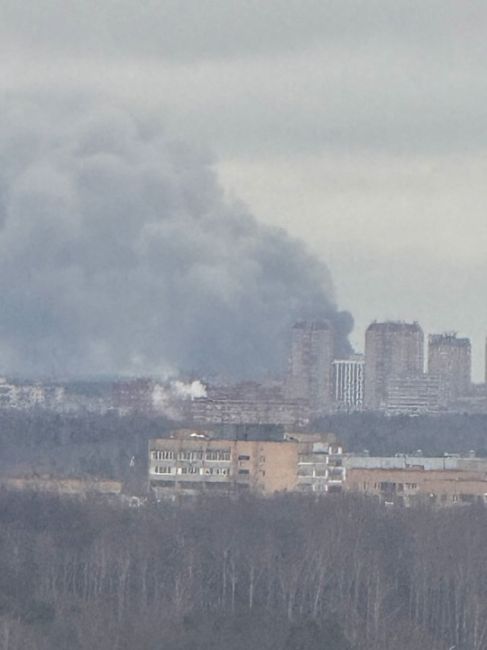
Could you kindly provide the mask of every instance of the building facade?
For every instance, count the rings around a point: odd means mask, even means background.
[[[339,411],[343,411],[348,412],[353,411],[362,410],[364,401],[364,373],[365,361],[363,355],[354,355],[351,359],[337,360],[333,361],[333,394],[334,408]]]
[[[205,493],[224,494],[246,491],[264,495],[287,491],[308,491],[319,493],[339,491],[344,480],[345,469],[341,463],[342,447],[331,441],[329,436],[318,434],[290,434],[280,441],[214,439],[205,434],[193,432],[180,432],[168,439],[154,439],[149,441],[149,486],[156,498]]]
[[[415,377],[391,377],[387,383],[387,389],[385,411],[388,415],[420,415],[434,413],[438,412],[440,405],[440,388],[438,380],[425,374]]]
[[[471,344],[469,338],[457,338],[456,333],[433,334],[428,337],[428,374],[438,380],[440,387],[442,404],[446,406],[453,403],[459,398],[466,396],[470,392],[471,384]]]
[[[187,415],[195,425],[216,424],[228,424],[243,425],[247,424],[262,425],[276,424],[291,427],[308,425],[309,419],[309,406],[307,400],[265,399],[257,399],[253,400],[243,399],[215,398],[206,397],[195,399],[188,403]]]
[[[376,497],[387,503],[407,506],[419,501],[440,505],[447,505],[477,502],[487,502],[487,459],[474,457],[473,453],[465,456],[454,454],[446,454],[441,457],[424,457],[419,452],[415,455],[406,455],[400,454],[390,457],[372,457],[365,455],[346,454],[342,458],[346,471],[345,489]]]
[[[374,322],[367,328],[365,340],[365,365],[364,398],[365,407],[370,410],[376,410],[385,409],[387,404],[387,390],[388,384],[392,378],[410,378],[423,376],[424,368],[424,332],[418,323],[392,322]]]
[[[459,469],[435,469],[427,470],[419,466],[411,466],[407,468],[347,468],[346,489],[379,498],[383,501],[390,504],[407,506],[419,501],[440,505],[465,504],[478,502],[487,503],[487,478],[485,472],[476,472]]]
[[[327,321],[300,321],[293,326],[291,336],[291,347],[287,380],[286,385],[286,396],[291,399],[303,399],[308,401],[312,410],[320,412],[330,409],[332,390],[332,363],[334,356],[334,334],[332,325]]]

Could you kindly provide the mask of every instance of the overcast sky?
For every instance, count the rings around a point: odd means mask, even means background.
[[[242,198],[259,220],[283,227],[303,239],[331,270],[339,308],[351,311],[357,323],[351,341],[362,349],[364,328],[373,319],[419,320],[427,333],[452,329],[473,339],[476,380],[482,377],[487,315],[486,285],[487,271],[487,110],[487,3],[483,0],[335,0],[12,0],[0,0],[0,91],[14,93],[21,89],[48,95],[82,89],[103,97],[117,95],[128,107],[136,106],[163,117],[166,131],[213,150],[220,179],[228,195]]]

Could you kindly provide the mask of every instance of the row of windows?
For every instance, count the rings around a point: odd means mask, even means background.
[[[230,450],[222,449],[217,450],[210,450],[206,451],[206,455],[202,450],[182,450],[178,452],[171,450],[155,450],[151,452],[152,459],[157,460],[176,460],[176,459],[188,461],[196,460],[221,461],[231,461],[231,454]]]
[[[170,465],[159,465],[154,467],[154,474],[173,475],[185,475],[190,474],[205,475],[228,476],[231,471],[227,468],[209,468],[185,467],[181,467],[177,468]]]
[[[385,481],[387,482],[374,483],[373,486],[375,489],[379,489],[382,491],[404,491],[405,487],[407,489],[414,490],[418,487],[417,483],[401,483],[389,482]],[[362,487],[366,490],[370,484],[368,482],[364,482]]]
[[[332,480],[343,480],[343,472],[340,470],[328,470],[324,468],[316,468],[303,466],[298,469],[297,475],[303,477],[313,477],[328,478]]]

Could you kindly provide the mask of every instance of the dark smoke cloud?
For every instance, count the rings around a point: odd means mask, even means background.
[[[243,205],[226,201],[216,179],[209,156],[168,137],[155,119],[107,102],[102,105],[78,98],[56,102],[15,96],[0,106],[0,362],[5,373],[75,375],[101,373],[163,373],[181,369],[246,377],[284,366],[286,335],[291,322],[300,317],[330,317],[338,326],[340,351],[348,348],[347,335],[352,326],[350,315],[336,310],[329,271],[300,244],[282,231],[258,224]]]

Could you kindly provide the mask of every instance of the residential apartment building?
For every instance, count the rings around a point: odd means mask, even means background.
[[[226,424],[243,425],[247,424],[262,425],[280,424],[288,427],[305,426],[309,421],[309,407],[306,400],[266,399],[232,399],[224,397],[220,398],[202,397],[188,402],[187,411],[188,418],[196,425],[215,424]]]
[[[419,415],[438,412],[440,403],[440,387],[437,378],[425,374],[414,377],[391,377],[387,383],[385,411],[388,415]]]
[[[334,410],[348,412],[362,410],[364,401],[364,370],[365,364],[364,355],[357,354],[349,359],[337,360],[333,361],[333,394]]]
[[[330,409],[332,396],[332,362],[334,358],[334,332],[331,322],[321,321],[302,321],[295,324],[292,329],[291,338],[291,348],[288,373],[286,384],[286,396],[291,399],[307,400],[313,411],[322,412]]]
[[[345,479],[345,468],[342,461],[343,449],[341,445],[335,441],[334,436],[323,437],[318,434],[287,434],[288,438],[295,440],[298,444],[297,481],[296,489],[301,492],[308,492],[318,494],[341,492]]]
[[[149,441],[149,485],[157,499],[178,494],[225,493],[248,491],[264,495],[285,491],[309,491],[317,493],[340,491],[344,478],[345,470],[340,460],[343,451],[340,445],[330,441],[330,436],[318,434],[287,434],[285,438],[279,441],[214,439],[205,434],[184,431],[177,433],[169,439],[154,439]]]
[[[388,383],[394,378],[410,378],[423,376],[424,368],[424,332],[418,323],[394,322],[374,322],[367,328],[365,340],[365,369],[364,400],[366,408],[372,410],[385,409],[387,404],[387,391]]]
[[[458,338],[456,333],[433,334],[428,337],[428,374],[438,380],[440,388],[440,396],[442,405],[447,406],[453,403],[458,399],[469,394],[471,387],[471,344],[469,338]]]

